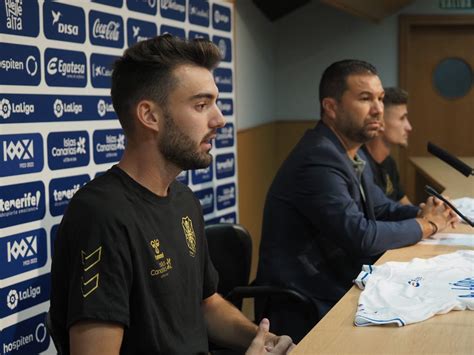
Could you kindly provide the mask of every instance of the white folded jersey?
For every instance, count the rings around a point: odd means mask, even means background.
[[[409,262],[388,262],[379,266],[363,265],[362,271],[354,282],[363,291],[360,296],[354,324],[358,326],[362,326],[394,323],[400,326],[425,320],[437,314],[443,314],[453,310],[474,310],[474,250],[460,250],[450,254],[441,255],[428,259],[422,259],[416,258]]]

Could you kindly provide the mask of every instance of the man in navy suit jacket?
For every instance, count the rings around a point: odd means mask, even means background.
[[[387,198],[379,187],[375,185],[371,171],[367,166],[364,170],[366,157],[359,150],[360,146],[378,134],[383,116],[383,104],[384,90],[375,68],[368,63],[356,60],[344,60],[333,64],[326,69],[322,77],[319,90],[322,117],[315,128],[306,132],[279,170],[268,192],[264,211],[263,226],[257,282],[293,288],[312,298],[318,305],[319,317],[323,316],[350,288],[363,263],[372,263],[386,250],[411,245],[440,231],[457,220],[453,213],[441,201],[431,198],[419,206],[404,206]],[[269,314],[273,325],[281,321],[292,324],[294,330],[293,339],[299,340],[309,329],[298,329],[303,314],[293,314],[288,304],[282,304]]]

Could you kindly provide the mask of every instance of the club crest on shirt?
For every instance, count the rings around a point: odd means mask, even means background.
[[[189,251],[190,256],[194,257],[196,254],[196,239],[192,223],[192,220],[187,216],[182,218],[182,225],[186,240],[186,241]]]
[[[171,258],[165,257],[164,253],[160,249],[160,243],[159,239],[154,239],[150,241],[150,245],[154,252],[154,257],[157,262],[159,267],[155,269],[151,269],[150,274],[152,276],[158,276],[162,278],[168,275],[169,271],[173,268],[172,266],[172,262]]]
[[[394,190],[393,182],[392,181],[388,173],[385,174],[386,185],[385,194],[388,195],[392,194]]]

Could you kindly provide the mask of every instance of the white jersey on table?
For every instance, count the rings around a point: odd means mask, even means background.
[[[354,281],[357,286],[362,289],[355,318],[355,325],[362,326],[394,323],[400,326],[425,320],[437,314],[443,314],[453,310],[474,310],[474,251],[468,250],[461,250],[450,254],[441,255],[428,259],[422,259],[416,258],[409,262],[388,262],[379,266],[364,265],[362,271]]]

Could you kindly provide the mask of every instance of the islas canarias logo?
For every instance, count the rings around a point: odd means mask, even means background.
[[[193,258],[196,254],[196,238],[193,227],[192,220],[187,216],[182,218],[182,226],[185,236],[187,245],[189,250],[189,253]]]

